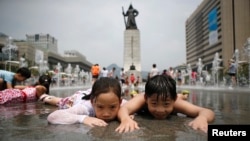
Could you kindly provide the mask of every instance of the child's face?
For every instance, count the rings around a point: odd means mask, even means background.
[[[19,82],[21,82],[25,80],[27,78],[25,77],[24,77],[20,74],[16,74],[15,76],[15,80]]]
[[[120,107],[121,102],[121,98],[120,100],[117,95],[112,92],[107,92],[109,93],[102,93],[93,100],[91,101],[95,111],[96,117],[105,121],[108,122],[115,119],[117,116],[118,111]]]
[[[157,119],[164,119],[173,111],[174,105],[174,100],[173,100],[169,98],[165,99],[167,100],[162,99],[162,97],[158,97],[158,100],[157,98],[157,94],[153,94],[151,97],[147,97],[146,100],[146,104],[147,102],[149,112]]]

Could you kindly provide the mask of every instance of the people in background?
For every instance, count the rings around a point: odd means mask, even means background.
[[[124,69],[125,68],[121,68],[120,73],[120,80],[122,85],[126,84],[125,83],[125,79],[126,75]]]
[[[231,78],[231,84],[230,88],[237,86],[236,85],[236,75],[237,67],[234,60],[232,59],[231,59],[227,62],[229,62],[228,74]]]
[[[98,78],[100,73],[100,69],[99,64],[96,64],[92,66],[91,69],[92,79],[92,83],[94,83]]]
[[[107,67],[103,67],[102,71],[101,72],[101,77],[108,77],[108,73],[109,73],[107,69],[105,68]]]
[[[154,77],[155,75],[159,75],[159,71],[156,64],[153,64],[149,75],[150,78]]]

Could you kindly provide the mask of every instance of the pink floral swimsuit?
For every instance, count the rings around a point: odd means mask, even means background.
[[[18,89],[6,89],[2,91],[0,91],[0,104],[4,104],[17,103],[28,102],[35,101],[37,100],[36,93],[36,88],[34,87],[27,87],[22,90]]]

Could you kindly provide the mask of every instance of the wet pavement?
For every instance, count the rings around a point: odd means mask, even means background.
[[[186,124],[193,119],[184,116],[184,115],[173,116],[166,120],[153,120],[147,117],[136,116],[135,119],[138,122],[141,129],[130,133],[119,134],[114,131],[119,124],[119,121],[111,121],[107,127],[96,127],[92,128],[82,124],[64,125],[52,125],[48,123],[46,119],[49,113],[53,112],[57,107],[37,102],[32,103],[27,103],[8,105],[0,105],[0,141],[61,141],[100,141],[106,140],[108,141],[127,140],[150,141],[160,141],[164,140],[175,141],[202,141],[207,140],[207,134],[200,131],[196,131],[192,129]],[[250,124],[250,92],[248,91],[225,90],[203,89],[192,89],[187,87],[183,89],[186,89],[190,91],[189,101],[195,104],[212,109],[216,115],[215,120],[212,124]],[[61,88],[63,89],[51,89],[51,95],[61,96],[64,97],[72,94],[78,89]]]

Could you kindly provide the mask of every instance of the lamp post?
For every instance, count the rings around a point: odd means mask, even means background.
[[[250,37],[248,37],[247,41],[244,46],[246,52],[248,56],[248,70],[249,72],[248,77],[249,81],[248,79],[249,89],[250,87]]]

